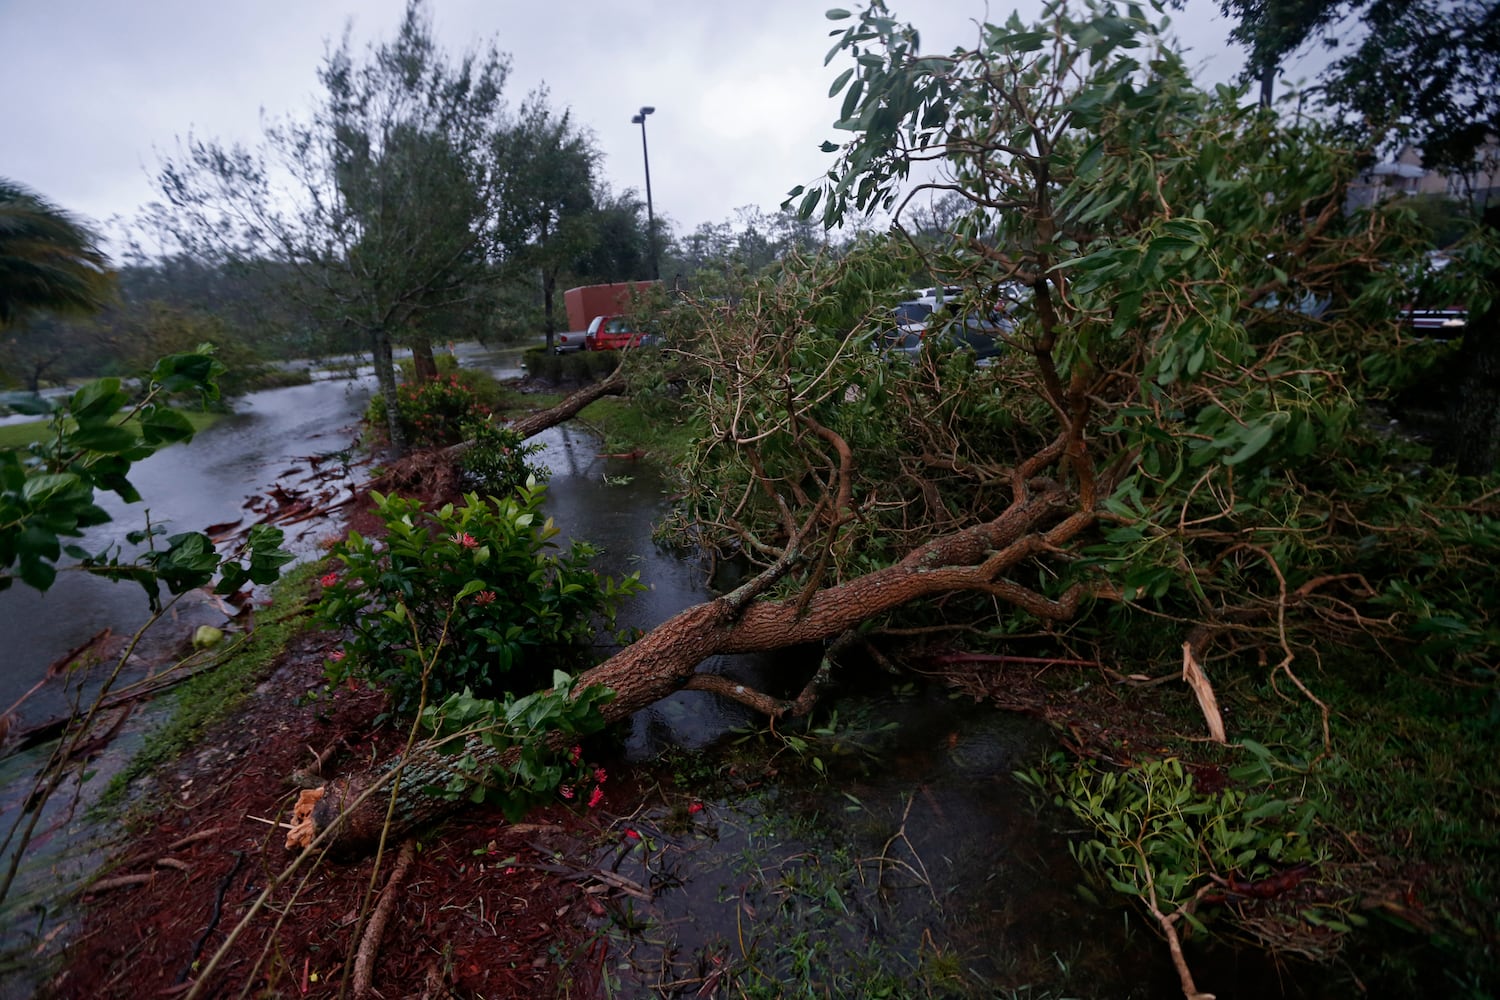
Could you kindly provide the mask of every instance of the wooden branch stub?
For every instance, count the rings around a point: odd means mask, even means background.
[[[1193,646],[1191,642],[1183,642],[1183,679],[1193,689],[1206,722],[1211,738],[1221,744],[1227,743],[1226,731],[1213,689],[1201,666],[1197,661],[1193,653]]]

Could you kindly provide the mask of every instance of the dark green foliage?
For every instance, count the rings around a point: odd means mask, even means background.
[[[468,424],[463,432],[470,445],[461,456],[460,465],[465,478],[465,487],[487,495],[505,495],[525,485],[530,480],[544,483],[551,471],[545,466],[531,463],[529,458],[545,449],[542,444],[528,444],[514,431],[489,421]]]
[[[397,712],[413,712],[423,700],[432,705],[467,689],[483,699],[528,691],[546,682],[555,668],[587,665],[596,615],[611,623],[616,601],[640,587],[634,575],[617,584],[588,568],[595,549],[577,540],[561,553],[552,552],[557,529],[540,514],[545,489],[533,481],[503,498],[466,496],[463,504],[425,513],[417,501],[372,493],[387,530],[382,542],[353,533],[331,553],[345,568],[325,576],[319,614],[326,623],[349,631],[344,653],[328,666],[330,682],[362,676],[391,691]]]
[[[423,711],[422,724],[439,754],[462,756],[449,766],[449,776],[439,795],[501,805],[508,819],[518,820],[528,808],[560,792],[567,799],[579,798],[592,808],[605,780],[604,771],[584,764],[579,746],[564,749],[575,740],[603,730],[605,724],[600,708],[613,699],[612,691],[597,685],[575,692],[572,677],[560,671],[553,675],[551,687],[518,697],[508,694],[501,700],[476,698],[466,689]]]
[[[613,372],[620,362],[620,353],[615,351],[591,351],[583,350],[556,354],[541,348],[534,348],[524,353],[523,364],[530,376],[550,383],[595,381]]]
[[[15,181],[0,177],[0,331],[18,323],[32,310],[89,314],[102,307],[113,292],[104,256],[97,247],[95,235],[67,213]]]
[[[126,477],[132,465],[160,448],[193,437],[192,424],[164,401],[175,395],[193,393],[208,401],[218,397],[216,379],[225,370],[208,349],[161,358],[145,378],[143,398],[132,405],[118,378],[89,382],[60,404],[25,396],[6,400],[17,411],[50,414],[52,431],[46,439],[31,445],[26,455],[14,450],[0,451],[0,591],[16,580],[43,591],[55,581],[57,562],[64,554],[79,561],[79,569],[108,578],[135,580],[145,589],[153,609],[158,608],[162,584],[174,595],[209,584],[219,572],[218,593],[231,593],[247,582],[270,583],[292,557],[280,549],[281,531],[260,525],[249,534],[244,565],[222,559],[206,535],[191,532],[167,536],[163,550],[152,541],[164,533],[158,525],[128,535],[130,544],[150,541],[152,546],[137,559],[124,560],[117,545],[93,554],[61,539],[81,537],[84,528],[106,522],[109,516],[93,502],[97,489],[113,491],[128,503],[142,499]]]

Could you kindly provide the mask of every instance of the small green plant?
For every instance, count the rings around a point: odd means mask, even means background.
[[[1086,825],[1087,833],[1069,847],[1083,868],[1113,890],[1142,904],[1166,930],[1180,918],[1199,931],[1207,930],[1196,910],[1206,895],[1223,887],[1269,885],[1274,875],[1318,860],[1311,834],[1317,807],[1314,801],[1277,796],[1273,787],[1242,789],[1230,787],[1208,795],[1195,789],[1191,772],[1176,758],[1142,762],[1124,770],[1108,770],[1086,760],[1069,765],[1059,753],[1043,769],[1020,772],[1015,777],[1040,795],[1046,795]],[[1242,774],[1265,764],[1263,760],[1235,771]]]
[[[488,419],[467,424],[463,433],[472,444],[463,454],[460,461],[466,488],[490,495],[506,495],[531,480],[544,482],[551,473],[546,466],[532,463],[529,458],[544,449],[541,444],[527,444],[519,434],[506,427],[498,426]]]
[[[562,553],[551,552],[558,529],[539,513],[546,488],[531,479],[505,499],[466,494],[463,504],[425,513],[416,500],[371,493],[388,532],[383,543],[354,532],[331,553],[345,568],[324,575],[320,619],[349,633],[343,649],[327,667],[330,683],[361,676],[390,691],[397,713],[412,712],[420,702],[423,675],[422,648],[441,650],[431,674],[426,700],[435,704],[466,689],[485,699],[543,686],[555,667],[582,664],[599,616],[612,628],[617,600],[641,589],[636,574],[617,583],[588,568],[596,549],[576,540]]]
[[[467,689],[423,710],[421,722],[439,753],[459,755],[440,794],[450,798],[498,804],[512,821],[520,817],[530,805],[549,799],[555,791],[570,799],[593,780],[594,796],[586,800],[590,808],[598,803],[604,771],[586,765],[578,746],[563,750],[572,740],[600,731],[606,723],[599,709],[615,697],[610,689],[598,685],[573,692],[573,678],[561,670],[553,673],[552,688],[517,697],[507,694],[503,700],[477,698]]]

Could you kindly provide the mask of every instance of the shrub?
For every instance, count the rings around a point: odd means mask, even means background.
[[[548,684],[556,667],[582,665],[597,615],[612,627],[617,599],[641,589],[636,574],[618,583],[594,573],[588,565],[597,550],[577,540],[563,553],[549,552],[558,529],[539,514],[545,488],[532,479],[505,499],[465,496],[463,504],[425,513],[416,500],[371,493],[388,532],[384,544],[354,532],[332,552],[345,571],[327,573],[318,611],[322,621],[350,632],[343,649],[327,666],[331,684],[359,676],[387,689],[399,714],[413,712],[421,702],[424,674],[428,674],[427,700],[430,705],[466,690],[487,699]]]
[[[529,458],[544,448],[539,444],[527,444],[520,434],[511,429],[486,420],[466,425],[463,431],[465,438],[473,443],[463,454],[460,461],[465,488],[489,495],[506,495],[525,486],[528,481],[545,481],[551,473],[546,466],[530,463]]]
[[[534,348],[524,353],[523,360],[524,366],[531,377],[553,383],[565,381],[586,382],[609,376],[620,363],[620,353],[616,351],[576,351],[560,355],[548,352],[543,348]]]
[[[488,418],[490,410],[473,387],[455,375],[446,375],[434,379],[403,382],[397,389],[398,418],[410,444],[416,448],[448,446],[464,439],[464,428]],[[384,427],[386,418],[385,399],[378,393],[372,397],[365,418],[373,427]]]

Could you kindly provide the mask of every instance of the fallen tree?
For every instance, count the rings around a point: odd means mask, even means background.
[[[1067,497],[1053,482],[1021,480],[1015,501],[998,519],[929,542],[891,566],[840,585],[818,590],[806,599],[765,600],[762,595],[805,557],[797,544],[788,545],[784,560],[723,597],[682,611],[611,658],[578,676],[577,689],[604,687],[615,694],[602,710],[606,722],[616,722],[680,689],[706,690],[745,704],[774,718],[804,712],[811,707],[821,669],[797,698],[781,700],[716,675],[697,673],[698,664],[715,655],[774,650],[815,642],[829,643],[866,621],[917,600],[958,590],[995,594],[1041,617],[1062,620],[1071,616],[1087,593],[1079,586],[1057,601],[1008,581],[1008,572],[1040,551],[1069,543],[1093,522],[1092,514],[1068,511]],[[453,809],[452,799],[432,793],[452,774],[453,757],[421,746],[402,763],[402,790],[392,812],[386,796],[365,794],[391,777],[391,763],[329,785],[313,813],[314,823],[288,846],[305,846],[321,833],[333,830],[324,842],[349,853],[371,848],[383,835],[399,837]],[[464,750],[482,764],[499,763],[500,754],[472,739]]]
[[[1199,701],[1212,706],[1209,672],[1240,664],[1268,666],[1316,703],[1292,664],[1331,645],[1421,656],[1436,648],[1405,628],[1442,605],[1475,627],[1444,638],[1443,653],[1477,664],[1490,654],[1486,606],[1465,575],[1484,562],[1494,496],[1441,473],[1391,490],[1393,453],[1365,410],[1434,360],[1443,348],[1407,341],[1392,309],[1410,272],[1392,265],[1417,251],[1399,213],[1345,214],[1343,193],[1356,161],[1309,125],[1286,126],[1226,95],[1197,92],[1171,52],[1144,68],[1127,53],[1156,39],[1146,23],[1110,13],[1031,34],[1011,25],[979,49],[922,59],[878,4],[840,42],[860,57],[845,116],[902,108],[908,133],[866,124],[825,187],[804,194],[803,213],[822,207],[830,225],[862,210],[904,208],[895,193],[913,161],[941,160],[945,179],[923,186],[957,195],[968,204],[949,246],[874,239],[838,261],[791,261],[729,306],[686,304],[664,320],[668,350],[631,353],[638,402],[706,429],[680,471],[684,496],[675,527],[684,541],[749,564],[752,580],[726,596],[683,612],[577,679],[575,690],[609,687],[611,721],[684,687],[714,690],[774,715],[799,707],[694,671],[709,655],[839,640],[851,629],[922,603],[924,614],[966,623],[986,643],[1020,635],[1118,661],[1186,663]],[[930,321],[928,345],[907,365],[872,351],[890,331],[889,306],[914,271],[966,289],[956,315]],[[445,773],[442,759],[407,759],[400,825],[423,821],[448,807],[423,795]],[[968,323],[963,311],[986,317],[1005,351],[987,368],[945,342],[945,323]],[[322,829],[389,768],[339,781],[320,808]],[[624,384],[619,373],[524,426],[528,434]],[[352,814],[337,837],[351,847],[367,841],[378,818]],[[1420,565],[1420,588],[1403,573]]]

